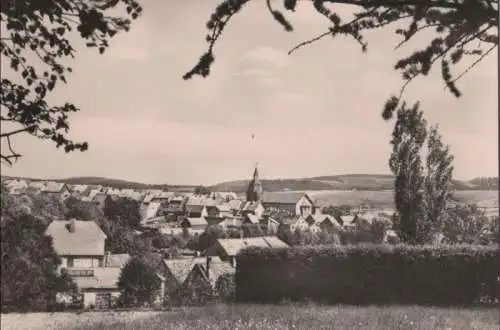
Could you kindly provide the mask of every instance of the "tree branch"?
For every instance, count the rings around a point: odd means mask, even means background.
[[[0,138],[7,138],[13,135],[17,134],[31,130],[36,127],[36,125],[32,125],[24,128],[13,131],[6,133],[0,134]]]

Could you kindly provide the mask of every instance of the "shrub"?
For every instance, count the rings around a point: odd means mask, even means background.
[[[358,246],[331,246],[299,247],[280,249],[248,248],[238,255],[236,275],[236,298],[237,302],[277,303],[281,300],[302,301],[306,299],[319,303],[368,304],[470,305],[474,304],[486,296],[499,298],[498,268],[499,251],[496,247],[473,246],[420,246],[390,245],[360,245]]]
[[[224,274],[223,274],[217,279],[215,287],[218,294],[219,299],[226,302],[230,302],[234,300],[235,292],[235,281],[234,274],[230,273],[226,273]]]

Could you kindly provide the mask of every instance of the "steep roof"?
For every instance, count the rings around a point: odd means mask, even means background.
[[[315,203],[310,196],[306,193],[300,192],[266,192],[263,194],[262,201],[263,203],[282,204],[297,204],[300,199],[305,196],[313,205]]]
[[[197,268],[199,268],[200,272],[207,282],[211,284],[214,288],[219,277],[226,273],[233,274],[235,273],[235,269],[229,263],[223,262],[215,262],[211,261],[208,270],[208,275],[206,268],[206,263],[200,263],[193,266],[193,272]]]
[[[56,220],[51,222],[46,230],[46,235],[52,236],[54,249],[58,255],[85,255],[89,256],[102,255],[104,254],[104,244],[106,236],[99,226],[93,221],[87,221],[75,220],[75,232],[70,232],[68,228],[70,221],[68,220]]]
[[[201,264],[206,263],[206,258],[189,258],[187,259],[164,259],[163,262],[166,267],[179,284],[183,283],[191,271],[195,264]],[[223,262],[217,257],[212,257],[212,264],[217,263]]]

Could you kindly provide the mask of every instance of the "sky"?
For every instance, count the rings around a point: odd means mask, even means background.
[[[191,0],[187,1],[145,1],[143,14],[133,25],[130,32],[117,35],[110,43],[111,47],[102,56],[94,49],[87,49],[81,41],[75,40],[77,51],[68,85],[59,85],[49,99],[53,105],[71,101],[82,109],[71,117],[70,138],[90,143],[88,151],[66,154],[51,143],[23,135],[13,139],[15,149],[24,156],[13,167],[1,166],[2,175],[55,179],[79,176],[100,176],[149,183],[186,184],[207,184],[249,178],[257,161],[263,178],[286,178],[355,173],[389,174],[388,161],[391,148],[389,143],[394,121],[383,121],[381,112],[387,96],[398,92],[402,84],[401,76],[393,68],[398,58],[411,53],[425,38],[394,51],[399,40],[392,27],[367,34],[368,50],[365,54],[353,38],[327,38],[287,56],[288,50],[300,42],[324,32],[329,24],[306,3],[300,3],[295,13],[285,12],[296,30],[287,33],[268,13],[264,1],[253,1],[231,20],[216,47],[215,62],[209,77],[183,80],[182,75],[191,68],[206,49],[206,23],[218,0]],[[428,122],[439,125],[444,142],[449,145],[454,156],[455,178],[467,180],[479,176],[498,176],[498,117],[497,56],[495,52],[457,83],[464,95],[458,99],[445,90],[438,66],[428,77],[418,79],[407,88],[405,98],[410,104],[418,100]]]

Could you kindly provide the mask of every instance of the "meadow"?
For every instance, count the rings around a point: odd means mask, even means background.
[[[343,205],[358,206],[364,203],[374,208],[389,209],[394,209],[394,199],[392,190],[371,191],[355,190],[324,190],[322,191],[312,191],[308,193],[317,201],[320,206],[337,205]],[[498,191],[494,190],[463,190],[454,192],[454,199],[461,202],[474,204],[479,202],[498,205]]]
[[[27,330],[58,329],[132,329],[136,330],[145,329],[269,329],[424,329],[443,329],[464,330],[474,329],[489,330],[498,329],[499,319],[498,309],[492,308],[470,308],[466,309],[450,308],[437,308],[413,306],[389,306],[385,307],[377,306],[362,307],[346,306],[326,306],[286,304],[287,305],[214,305],[202,307],[179,308],[171,311],[157,312],[114,312],[58,313],[2,314],[1,319],[2,330],[19,329]]]

